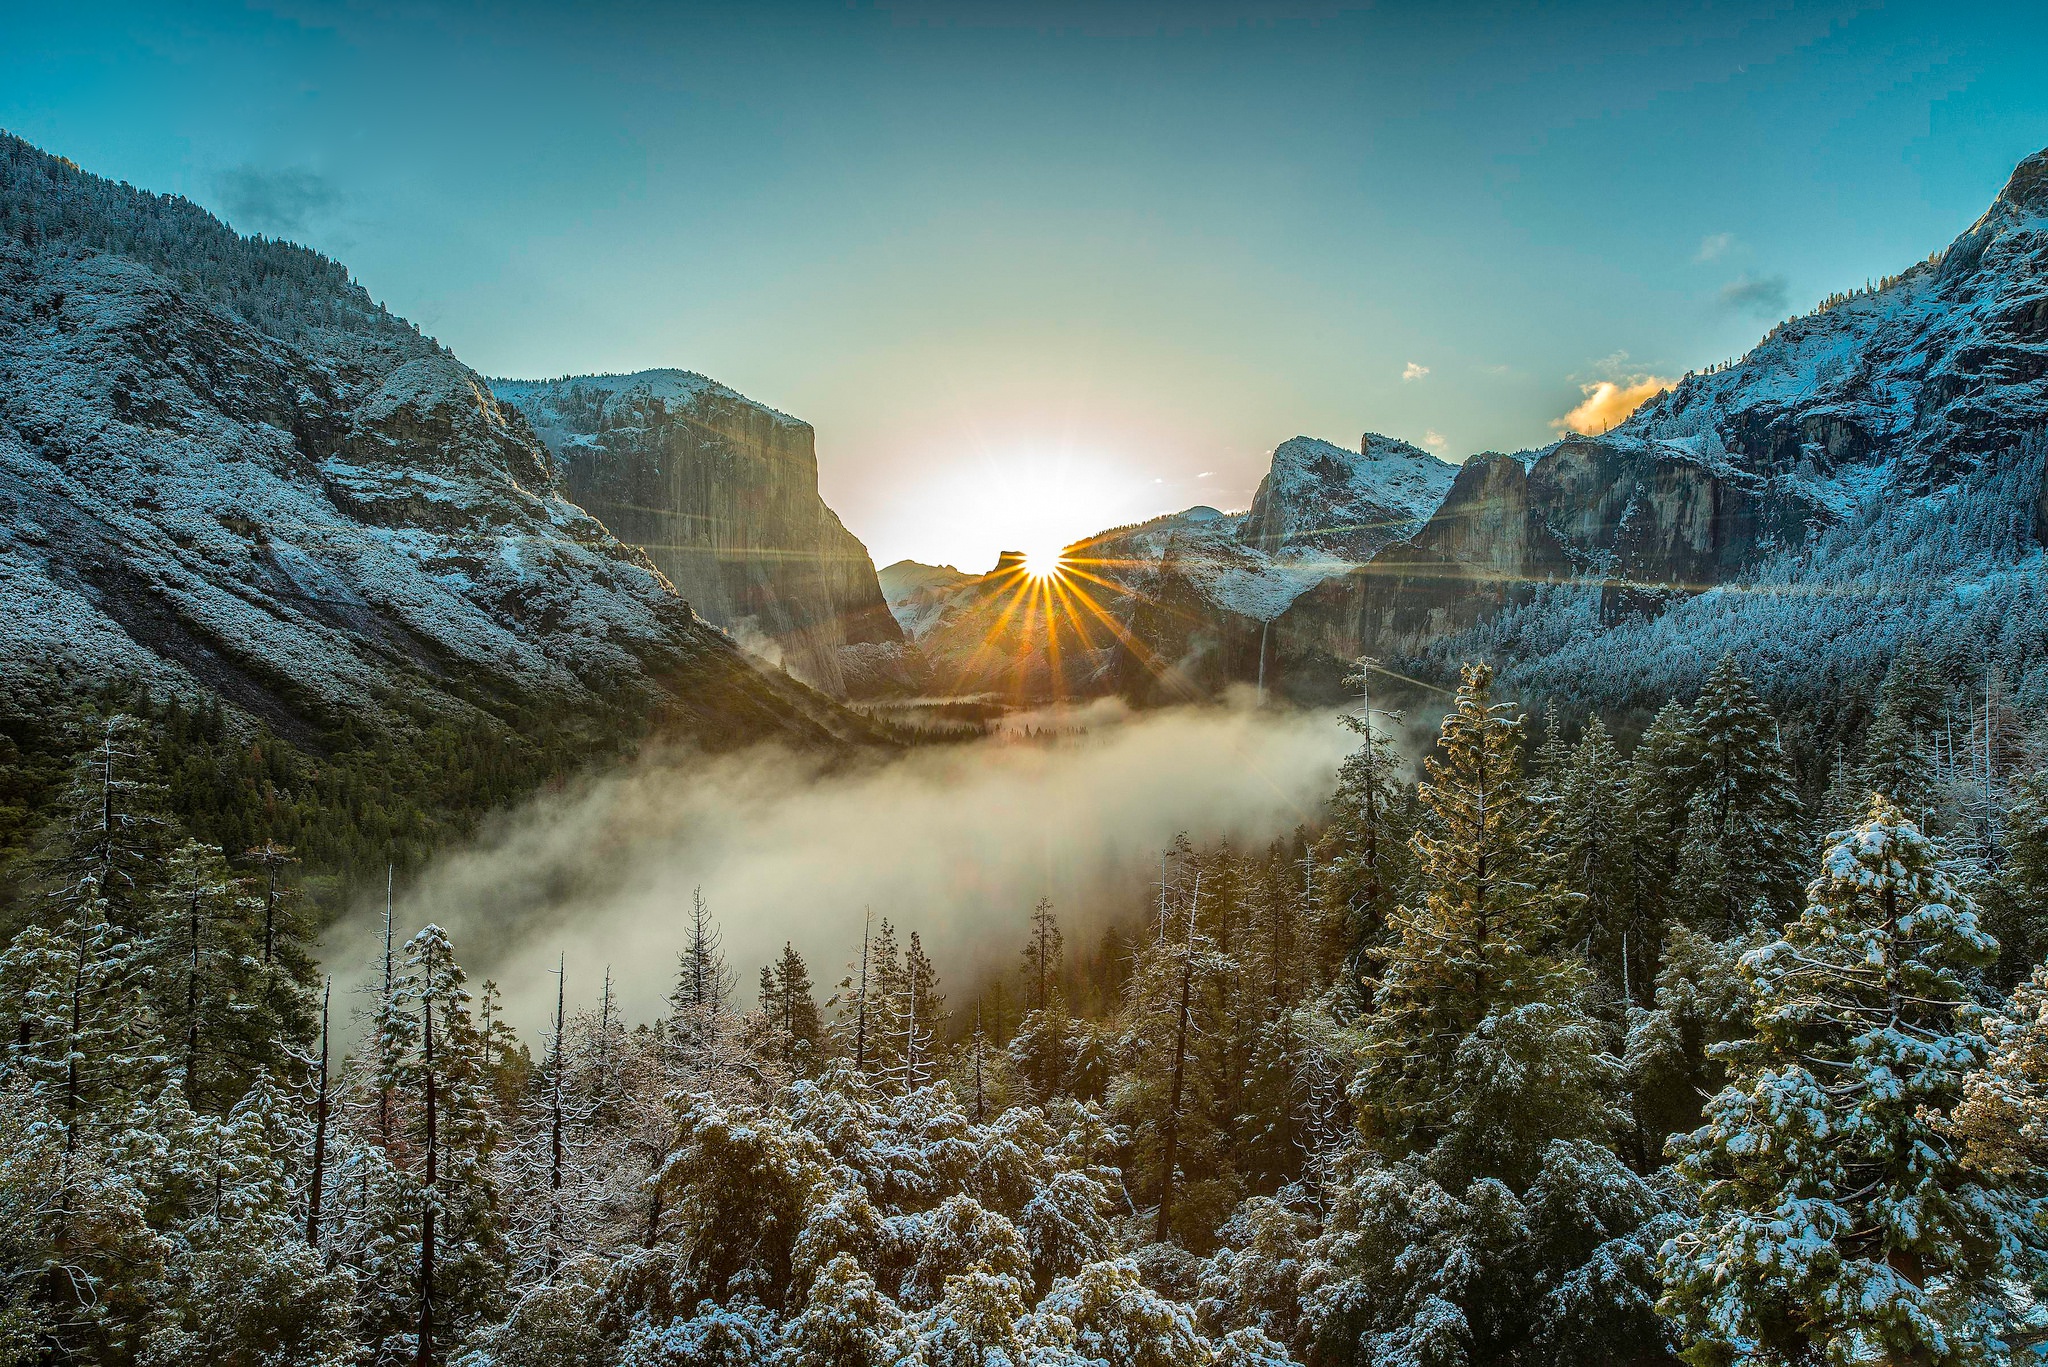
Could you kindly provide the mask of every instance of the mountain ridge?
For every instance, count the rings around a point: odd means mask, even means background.
[[[304,248],[242,237],[186,201],[120,186],[6,136],[0,154],[0,638],[11,683],[33,671],[87,691],[123,681],[194,703],[217,696],[244,729],[261,727],[315,755],[447,727],[521,747],[536,729],[586,732],[585,754],[629,743],[651,729],[713,747],[772,737],[825,746],[877,739],[866,723],[754,660],[697,615],[651,562],[563,495],[547,452],[521,416],[438,344],[375,304],[339,265]]]

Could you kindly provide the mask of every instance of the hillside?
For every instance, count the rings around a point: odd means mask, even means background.
[[[523,419],[445,350],[373,302],[339,265],[300,247],[239,236],[191,204],[105,181],[13,138],[0,139],[0,662],[16,704],[35,687],[59,699],[136,684],[195,709],[224,704],[228,739],[262,732],[341,767],[374,745],[401,752],[435,734],[460,751],[495,754],[525,783],[656,730],[713,746],[776,735],[809,745],[865,736],[864,725],[776,671],[763,671],[723,633],[704,623],[656,566],[566,496],[547,452]],[[389,760],[402,792],[442,781]],[[52,727],[10,711],[9,726],[45,743]]]

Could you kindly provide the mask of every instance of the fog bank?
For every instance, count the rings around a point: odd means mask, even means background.
[[[864,906],[922,937],[955,1000],[981,963],[1010,964],[1023,942],[1025,913],[1040,896],[1051,897],[1075,939],[1140,904],[1158,871],[1159,850],[1178,832],[1259,844],[1317,818],[1351,739],[1331,715],[1213,707],[1108,718],[1098,709],[1087,733],[1042,744],[993,739],[837,764],[770,746],[719,758],[676,752],[654,754],[568,792],[539,796],[429,867],[397,900],[398,939],[430,920],[448,928],[473,983],[495,978],[522,1033],[540,1028],[552,1003],[555,957],[565,953],[571,1002],[594,1002],[607,964],[629,1020],[656,1015],[671,984],[692,890],[700,885],[720,925],[744,1003],[752,1005],[759,968],[790,939],[808,961],[822,1001],[859,948]],[[325,955],[340,984],[363,980],[375,950],[382,908],[363,910],[329,931]]]

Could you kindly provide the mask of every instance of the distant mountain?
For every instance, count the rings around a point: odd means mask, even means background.
[[[554,462],[521,415],[436,343],[374,303],[340,265],[303,248],[238,235],[192,204],[103,180],[12,137],[0,137],[0,669],[12,681],[34,672],[83,688],[122,678],[195,700],[210,696],[311,751],[443,725],[517,734],[536,726],[640,727],[658,718],[712,745],[765,734],[820,741],[863,734],[860,722],[784,676],[758,668],[725,634],[703,623],[656,565],[566,496]]]
[[[1055,592],[1033,584],[1016,568],[920,589],[913,613],[897,612],[929,663],[937,686],[965,693],[998,692],[1030,698],[1120,692],[1144,702],[1193,698],[1235,679],[1257,682],[1259,643],[1264,626],[1315,585],[1355,569],[1380,549],[1420,528],[1450,486],[1458,468],[1401,441],[1368,433],[1356,452],[1305,436],[1280,443],[1248,513],[1225,513],[1204,505],[1106,532],[1067,548],[1070,571]]]
[[[520,411],[553,453],[567,495],[648,556],[703,616],[827,693],[843,696],[906,685],[904,636],[886,606],[869,553],[819,497],[814,432],[810,426],[692,372],[653,369],[629,375],[580,376],[548,381],[492,380],[497,400]]]
[[[1385,545],[1411,536],[1436,509],[1450,487],[1456,467],[1404,441],[1366,432],[1357,452],[1301,435],[1276,447],[1271,464],[1237,532],[1239,540],[1269,554],[1313,548],[1336,558],[1362,563]]]

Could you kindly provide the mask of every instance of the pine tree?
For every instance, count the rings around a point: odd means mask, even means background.
[[[1682,883],[1677,874],[1688,822],[1688,802],[1694,759],[1687,711],[1674,701],[1660,710],[1635,747],[1627,765],[1625,822],[1630,835],[1627,853],[1632,922],[1661,935],[1661,927],[1680,911]]]
[[[1021,972],[1028,1010],[1046,1010],[1052,991],[1057,989],[1057,977],[1062,961],[1063,941],[1050,899],[1040,898],[1031,913],[1030,932],[1023,954]]]
[[[1642,983],[1644,966],[1652,962],[1654,927],[1639,920],[1633,891],[1627,772],[1604,725],[1596,717],[1590,721],[1553,782],[1555,795],[1551,830],[1564,880],[1579,896],[1566,928],[1566,939],[1577,946],[1604,975],[1612,988],[1630,996]]]
[[[922,948],[918,932],[911,932],[900,972],[894,975],[893,1056],[890,1076],[904,1092],[925,1086],[937,1076],[932,1044],[945,1021],[944,996],[939,992],[936,968]]]
[[[822,1062],[825,1044],[823,1022],[813,992],[806,964],[791,942],[787,942],[779,961],[761,969],[759,1000],[760,1008],[770,1021],[782,1065],[793,1075],[800,1076],[813,1072]],[[912,953],[918,953],[914,935]]]
[[[406,1335],[416,1362],[440,1362],[469,1329],[497,1310],[505,1272],[505,1234],[496,1160],[502,1137],[491,1098],[482,1038],[471,1013],[466,978],[445,932],[431,924],[413,936],[400,953],[388,1039],[380,1052],[394,1092],[401,1178],[381,1192],[374,1218],[383,1228],[376,1241],[386,1249],[376,1276],[406,1277],[406,1287],[386,1286],[384,1318],[373,1327],[382,1338]],[[409,1260],[389,1256],[397,1250],[409,1250]]]
[[[1845,1362],[1978,1363],[2004,1360],[1996,1342],[2006,1315],[2006,1280],[2026,1272],[2014,1259],[2027,1240],[2029,1208],[2009,1188],[1971,1166],[1943,1119],[1962,1097],[1965,1077],[1990,1053],[1971,979],[1997,948],[1978,927],[1972,903],[1942,874],[1933,844],[1888,800],[1878,796],[1861,824],[1832,838],[1802,915],[1775,941],[1744,956],[1739,969],[1754,999],[1754,1039],[1728,1047],[1732,1081],[1708,1106],[1706,1123],[1673,1145],[1680,1172],[1700,1189],[1701,1219],[1667,1254],[1665,1312],[1675,1317],[1695,1364]]]
[[[902,1050],[906,1034],[904,1014],[908,999],[905,990],[904,967],[893,924],[884,916],[874,930],[868,955],[869,965],[866,1022],[866,1040],[869,1072],[878,1077],[898,1074],[903,1063]]]
[[[1963,1098],[1954,1111],[1954,1129],[1967,1143],[1969,1159],[1979,1168],[2000,1178],[2028,1180],[2048,1171],[2048,965],[2043,965],[2016,988],[2001,1015],[1986,1023],[1992,1050],[1983,1067],[1965,1076]]]
[[[1321,916],[1319,977],[1345,977],[1352,1009],[1363,1008],[1370,1000],[1371,954],[1379,945],[1413,861],[1407,845],[1396,780],[1401,760],[1392,738],[1371,722],[1375,714],[1368,710],[1343,719],[1364,741],[1341,764],[1329,806],[1330,822],[1304,870],[1306,894]]]
[[[1395,1157],[1444,1145],[1443,1160],[1455,1170],[1520,1171],[1546,1140],[1597,1132],[1607,1119],[1597,1095],[1603,1080],[1597,1031],[1572,1006],[1583,972],[1551,955],[1570,896],[1559,888],[1541,813],[1528,797],[1520,775],[1521,722],[1491,698],[1492,669],[1468,664],[1434,754],[1425,760],[1421,825],[1411,840],[1419,863],[1419,901],[1396,912],[1390,944],[1381,952],[1374,1011],[1360,1023],[1352,1097],[1360,1126],[1373,1146]]]
[[[1727,876],[1716,908],[1709,909],[1723,927],[1731,930],[1752,918],[1758,908],[1789,908],[1798,886],[1800,802],[1778,738],[1776,725],[1732,654],[1723,657],[1710,674],[1691,715],[1695,772],[1694,793],[1704,804],[1718,856]]]

